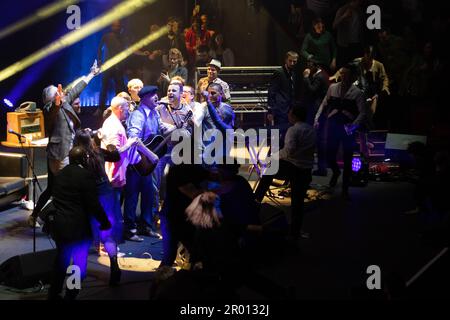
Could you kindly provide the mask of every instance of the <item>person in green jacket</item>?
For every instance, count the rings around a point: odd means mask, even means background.
[[[312,24],[313,28],[312,32],[311,32],[306,35],[302,46],[301,53],[303,57],[308,60],[313,58],[315,60],[323,67],[329,72],[331,71],[335,71],[336,67],[336,57],[337,51],[335,42],[331,33],[325,30],[325,25],[321,17],[313,20]]]

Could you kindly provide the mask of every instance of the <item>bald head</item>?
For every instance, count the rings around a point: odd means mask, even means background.
[[[121,97],[116,96],[111,100],[111,104],[110,107],[112,111],[117,117],[120,120],[125,120],[128,118],[129,110],[129,105],[127,100]]]
[[[85,150],[82,146],[76,146],[72,148],[69,153],[69,160],[70,164],[82,165],[83,167],[86,163],[87,158],[87,154]]]

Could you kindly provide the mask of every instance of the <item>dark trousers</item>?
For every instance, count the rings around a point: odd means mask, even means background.
[[[279,144],[279,149],[283,148],[285,136],[287,131],[290,126],[287,116],[282,115],[284,116],[274,114],[274,129],[278,129],[279,131],[279,139],[280,137]]]
[[[160,266],[172,266],[175,261],[177,254],[178,244],[180,241],[190,254],[193,252],[193,248],[195,229],[193,225],[189,222],[186,219],[183,211],[170,213],[167,213],[166,208],[163,208],[160,216],[163,250],[163,256]]]
[[[114,83],[114,91],[115,89],[114,95],[122,91],[125,91],[124,79],[122,70],[112,67],[103,73],[101,90],[99,100],[99,105],[102,112],[107,108],[105,108],[107,97],[111,82],[112,80]]]
[[[309,185],[312,180],[311,169],[302,169],[285,160],[279,160],[279,171],[274,175],[264,175],[260,181],[255,192],[255,197],[257,201],[261,202],[269,188],[274,178],[290,180],[291,185],[291,235],[295,237],[299,236],[303,222],[304,208],[304,199]]]
[[[327,117],[323,115],[319,119],[319,126],[317,130],[316,130],[317,152],[317,156],[318,170],[321,171],[326,171],[328,166],[327,163],[327,158],[326,154],[327,150],[327,136],[328,126]]]
[[[327,149],[327,155],[329,167],[332,169],[333,173],[341,172],[337,162],[337,156],[340,144],[342,143],[343,149],[343,161],[344,165],[343,176],[343,182],[342,186],[344,190],[347,190],[350,184],[351,175],[352,171],[352,166],[353,152],[355,148],[356,143],[354,134],[348,136],[345,130],[343,122],[332,118],[328,120]],[[338,115],[334,117],[340,117]]]
[[[136,229],[137,226],[151,228],[154,232],[156,229],[153,214],[153,204],[155,196],[154,195],[156,191],[152,179],[152,175],[144,176],[139,175],[133,167],[129,166],[126,173],[125,197],[124,202],[124,225],[127,230]],[[141,194],[141,200],[140,205],[141,213],[138,224],[136,213],[137,206],[138,202],[139,194]]]
[[[79,266],[80,272],[80,281],[84,279],[86,276],[87,265],[89,250],[91,243],[91,239],[86,239],[68,243],[56,241],[57,253],[54,265],[54,269],[48,294],[48,299],[50,300],[58,298],[64,286],[64,281],[67,274],[67,268],[71,265]],[[70,298],[74,299],[79,290],[75,289],[66,291],[66,298]]]

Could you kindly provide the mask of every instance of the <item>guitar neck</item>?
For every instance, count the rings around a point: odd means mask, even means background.
[[[172,130],[161,142],[156,148],[154,148],[153,152],[157,153],[158,151],[168,143],[171,138],[172,132],[175,130]],[[184,120],[181,126],[176,126],[176,129],[185,129],[187,128],[189,119],[192,117],[192,111],[189,111]]]
[[[161,140],[161,143],[152,151],[155,153],[156,153],[163,147],[168,143],[171,137],[171,132],[167,137],[166,136],[162,142]]]

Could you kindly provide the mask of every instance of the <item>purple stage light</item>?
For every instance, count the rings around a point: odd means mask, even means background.
[[[353,157],[352,164],[352,171],[354,172],[358,172],[361,168],[362,164],[360,158],[356,157],[354,159]]]

